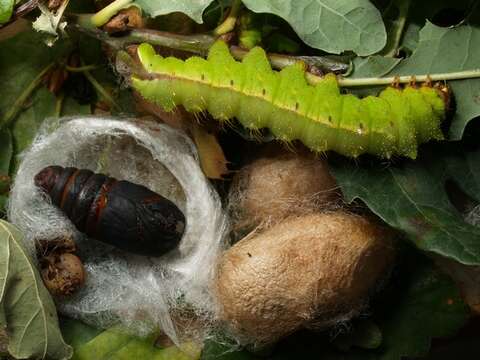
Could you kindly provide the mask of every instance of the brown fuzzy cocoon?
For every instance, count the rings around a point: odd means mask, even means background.
[[[290,215],[304,213],[313,209],[319,209],[331,208],[340,198],[335,181],[329,172],[328,165],[324,159],[317,158],[311,153],[307,151],[301,151],[294,153],[277,146],[268,146],[263,152],[260,157],[241,169],[234,178],[229,201],[235,230],[246,231],[250,230],[261,224],[276,222]]]
[[[257,235],[247,237],[236,244],[224,254],[218,266],[214,289],[219,309],[219,318],[227,323],[235,336],[245,343],[253,343],[259,346],[271,343],[302,327],[314,325],[319,328],[328,326],[342,320],[347,320],[360,311],[378,280],[388,271],[394,255],[391,232],[374,222],[359,216],[337,211],[312,214],[289,218]]]

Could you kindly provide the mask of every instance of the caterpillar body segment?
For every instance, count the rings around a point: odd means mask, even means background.
[[[235,117],[247,128],[254,130],[268,128],[279,140],[288,141],[299,140],[315,152],[331,150],[347,156],[356,157],[364,152],[387,158],[396,155],[416,158],[418,144],[434,139],[443,139],[440,125],[445,116],[446,102],[441,90],[425,84],[419,87],[410,84],[404,88],[388,87],[376,97],[370,96],[361,99],[353,95],[341,93],[335,75],[328,74],[314,86],[308,84],[305,77],[305,65],[300,62],[284,68],[279,72],[272,70],[264,50],[258,47],[253,48],[240,63],[232,57],[225,42],[218,41],[211,48],[207,59],[192,57],[184,61],[172,57],[166,58],[159,56],[149,44],[141,44],[138,48],[138,56],[147,73],[148,77],[132,76],[132,86],[144,97],[169,111],[182,104],[187,111],[196,113],[207,111],[218,121],[227,121]]]

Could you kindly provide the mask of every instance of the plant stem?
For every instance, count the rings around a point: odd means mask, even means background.
[[[10,125],[11,121],[13,121],[18,114],[21,110],[25,102],[37,87],[42,81],[44,76],[54,65],[54,63],[51,63],[45,67],[32,81],[27,87],[19,96],[10,109],[7,111],[2,119],[0,119],[0,130]]]
[[[344,73],[349,70],[350,65],[327,56],[297,56],[269,53],[267,56],[273,69],[282,69],[295,63],[301,61],[305,63],[309,67],[313,67],[328,72],[339,72]],[[248,51],[237,46],[230,46],[230,51],[233,57],[237,60],[242,60],[248,52]]]
[[[207,55],[209,49],[216,40],[213,36],[204,34],[194,35],[179,35],[160,31],[145,29],[135,29],[125,36],[119,37],[112,37],[107,33],[91,26],[85,21],[85,17],[77,15],[73,20],[77,29],[101,41],[106,43],[116,49],[122,49],[129,45],[145,42],[156,45],[182,51],[186,51],[203,56]],[[310,65],[313,65],[327,72],[343,72],[348,70],[348,65],[340,61],[336,61],[329,57],[311,57],[310,59],[303,57],[297,57],[288,55],[272,54],[267,54],[273,67],[277,69],[281,69],[297,61],[303,61]],[[231,46],[230,48],[232,55],[235,59],[240,60],[247,54],[247,51],[236,46]]]
[[[209,49],[215,41],[215,38],[209,35],[202,34],[196,35],[181,35],[158,31],[145,29],[136,29],[131,31],[129,35],[126,36],[126,40],[132,43],[138,43],[147,42],[153,45],[157,45],[183,51],[186,51],[202,55],[206,55]]]
[[[227,17],[213,32],[216,36],[219,36],[227,33],[232,31],[234,29],[237,19],[238,13],[240,9],[242,4],[241,0],[234,0],[231,7],[229,14]]]
[[[380,78],[359,78],[355,79],[341,78],[338,79],[339,86],[344,87],[374,86],[377,85],[387,85],[395,82],[402,83],[408,83],[412,81],[420,82],[433,81],[438,81],[457,80],[475,78],[480,78],[480,68],[478,69],[447,73],[425,74],[419,75],[395,76]],[[307,73],[307,80],[313,84],[318,83],[322,78]]]
[[[90,82],[95,89],[104,99],[109,105],[113,107],[118,108],[118,106],[115,102],[114,100],[108,92],[95,78],[88,70],[84,70],[83,72],[88,81]],[[82,67],[84,67],[83,62],[82,63]]]
[[[388,36],[389,40],[385,49],[380,53],[387,57],[396,57],[398,50],[403,34],[410,6],[411,0],[393,0],[388,8],[385,12],[391,12],[392,7],[396,6],[398,10],[398,15],[396,20],[390,22],[394,24],[388,32]]]
[[[204,56],[208,53],[208,50],[215,41],[213,36],[201,34],[199,35],[181,35],[165,32],[146,29],[134,29],[124,36],[118,37],[113,37],[103,31],[92,26],[90,20],[90,16],[86,15],[71,16],[70,22],[76,29],[105,43],[117,50],[122,49],[131,44],[138,44],[144,42],[173,49],[190,52]]]
[[[59,118],[61,115],[65,96],[63,92],[58,96],[57,96],[55,104],[55,117]]]
[[[152,30],[142,29],[136,29],[131,31],[128,35],[120,37],[111,37],[105,32],[87,25],[80,15],[73,20],[77,29],[108,44],[117,50],[125,48],[127,45],[145,42],[155,45],[163,46],[173,49],[185,51],[204,56],[208,53],[208,50],[216,40],[213,36],[207,35],[180,35]],[[366,78],[362,78],[352,79],[339,77],[339,85],[343,87],[351,87],[385,85],[392,84],[393,82],[406,83],[411,82],[413,76],[417,82],[424,82],[430,80],[434,81],[449,80],[456,80],[480,77],[480,69],[474,70],[446,73],[402,76],[398,77]],[[268,54],[269,60],[274,68],[281,69],[287,66],[291,65],[292,61],[306,60],[299,57],[279,55],[277,54]],[[321,68],[330,72],[338,71],[346,65],[340,62],[336,63],[330,59],[330,63],[326,62]],[[237,47],[233,46],[230,49],[233,57],[240,61],[246,55],[247,51]],[[307,81],[312,84],[315,84],[322,80],[322,77],[306,72]]]
[[[95,14],[91,16],[91,22],[94,26],[99,27],[103,25],[107,22],[122,9],[127,5],[131,3],[134,0],[115,0],[104,8]]]
[[[69,72],[81,72],[93,70],[97,69],[98,67],[98,66],[93,64],[91,65],[87,65],[78,67],[74,67],[67,65],[66,64],[65,69]]]
[[[37,8],[39,1],[40,0],[28,0],[16,8],[15,11],[13,18],[16,19],[25,15]]]
[[[405,26],[409,10],[411,0],[406,0],[399,6],[399,10],[400,12],[398,22],[398,26],[396,30],[391,51],[387,54],[385,55],[387,56],[391,56],[392,57],[397,55],[398,50]]]

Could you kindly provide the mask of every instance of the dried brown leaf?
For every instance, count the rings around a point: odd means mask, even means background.
[[[211,179],[223,179],[223,176],[228,173],[227,161],[222,149],[215,135],[208,132],[201,126],[194,122],[190,122],[190,127],[193,137],[193,138],[198,150],[202,169],[206,176]]]
[[[110,20],[103,26],[103,30],[109,33],[115,33],[129,30],[144,27],[144,23],[141,11],[137,6],[133,6],[128,8],[121,10]]]

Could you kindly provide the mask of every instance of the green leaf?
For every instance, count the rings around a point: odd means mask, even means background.
[[[15,0],[0,0],[0,24],[7,23],[10,18],[12,14],[14,5],[15,5]]]
[[[469,325],[463,329],[454,339],[436,344],[431,350],[427,357],[421,359],[423,360],[441,360],[464,359],[480,359],[480,348],[478,345],[478,335],[480,332],[480,322],[477,316],[476,318],[472,319]]]
[[[174,12],[181,12],[185,14],[194,20],[198,23],[203,23],[202,16],[203,12],[214,0],[176,0],[162,1],[140,0],[136,0],[136,4],[140,5],[143,11],[144,11],[152,17],[168,14]]]
[[[12,108],[12,104],[18,99],[37,76],[50,64],[61,59],[70,50],[69,45],[64,42],[58,41],[55,47],[50,48],[43,44],[43,38],[39,34],[32,31],[27,31],[18,34],[10,39],[2,42],[2,51],[0,51],[0,82],[2,85],[2,95],[0,98],[0,122],[1,124],[5,115]]]
[[[398,65],[401,59],[376,55],[366,57],[355,57],[352,62],[353,64],[353,72],[348,76],[352,78],[375,77],[381,77],[387,74]],[[371,95],[376,96],[385,87],[377,86],[369,86],[367,87],[361,87],[350,89],[352,93],[360,97]]]
[[[71,97],[65,97],[63,101],[61,112],[61,116],[72,116],[87,115],[91,115],[91,104],[81,104],[76,100]]]
[[[405,30],[401,42],[401,48],[410,52],[412,52],[417,48],[419,40],[419,33],[426,23],[426,19],[435,19],[436,16],[443,11],[452,12],[452,10],[460,13],[464,12],[470,8],[472,8],[474,2],[471,0],[424,0],[420,1],[411,2],[410,10],[408,14]],[[401,0],[391,0],[394,1],[403,1]]]
[[[465,222],[462,215],[450,201],[446,188],[447,181],[453,181],[465,192],[474,199],[480,199],[480,151],[463,153],[459,147],[442,145],[424,148],[419,158],[415,161],[408,161],[398,166],[391,165],[386,167],[378,163],[360,165],[349,161],[332,162],[332,171],[347,201],[352,201],[357,198],[363,200],[370,209],[392,227],[403,231],[408,239],[421,250],[435,253],[469,265],[480,265],[480,229]]]
[[[383,338],[382,333],[380,329],[372,320],[368,319],[361,319],[354,322],[352,331],[346,334],[342,334],[335,339],[334,344],[336,346],[343,351],[347,351],[354,346],[361,348],[368,349],[375,349],[379,347],[382,343]]]
[[[310,46],[331,53],[337,54],[350,50],[362,56],[370,55],[381,50],[386,45],[386,31],[379,11],[367,0],[291,0],[279,1],[255,0],[242,0],[246,7],[255,12],[263,12],[275,14],[286,20],[292,27],[303,41]]]
[[[469,314],[467,306],[463,302],[458,290],[451,279],[437,271],[427,258],[412,254],[399,270],[399,278],[395,279],[383,298],[378,299],[379,309],[374,317],[383,335],[383,341],[381,347],[369,354],[368,359],[383,360],[399,360],[407,356],[410,358],[426,355],[430,349],[431,339],[436,338],[442,338],[454,335],[467,321]]]
[[[7,222],[0,220],[0,302],[1,306],[0,317],[0,326],[6,327],[9,338],[8,350],[13,357],[21,359],[32,358],[68,359],[72,356],[72,349],[64,342],[58,326],[58,321],[54,302],[45,287],[36,268],[22,246],[23,236],[15,227]]]
[[[8,199],[8,197],[4,195],[0,195],[0,216],[2,216],[6,211],[6,207]]]
[[[98,335],[103,332],[103,330],[95,328],[84,323],[78,320],[67,318],[60,318],[60,326],[62,334],[66,342],[72,346],[74,350],[84,344],[93,339]]]
[[[428,22],[421,31],[418,46],[411,57],[401,62],[389,75],[408,75],[455,72],[457,71],[479,69],[480,47],[476,44],[480,44],[480,28],[468,25],[449,28],[439,27]],[[450,139],[455,140],[461,139],[465,128],[469,121],[480,115],[480,79],[449,81],[456,101],[456,111],[450,129]]]
[[[384,17],[387,30],[387,44],[382,50],[382,55],[389,57],[395,57],[397,54],[407,19],[411,0],[392,0],[384,13]]]
[[[409,24],[406,28],[402,37],[401,48],[403,50],[410,56],[413,51],[417,48],[419,40],[419,33],[422,27],[416,24]]]
[[[1,130],[0,133],[0,178],[3,176],[8,176],[9,172],[10,164],[13,152],[12,138],[9,130]],[[0,193],[2,192],[0,186]],[[1,178],[0,181],[1,183]]]
[[[114,329],[109,329],[83,344],[75,347],[73,360],[125,360],[138,359],[161,360],[194,360],[199,358],[200,354],[200,350],[198,346],[194,344],[185,344],[186,353],[174,346],[167,347],[162,349],[155,346],[155,339],[152,337],[144,339],[132,336]]]
[[[351,76],[352,78],[371,77],[381,77],[387,74],[400,63],[401,59],[389,57],[385,57],[378,55],[368,57],[364,58],[360,57],[356,57],[353,61],[354,71]]]
[[[11,174],[15,174],[19,164],[19,160],[18,155],[29,147],[44,119],[55,115],[55,96],[45,88],[41,88],[35,92],[29,102],[32,105],[19,114],[12,127],[12,132],[14,143],[14,154],[16,155],[13,159]]]
[[[5,212],[5,208],[8,197],[7,194],[9,190],[10,184],[9,170],[12,158],[13,152],[12,138],[9,129],[4,130],[0,131],[0,216]]]
[[[5,51],[0,52],[0,81],[2,81],[4,91],[0,99],[0,117],[4,116],[10,109],[14,102],[38,74],[50,63],[61,60],[70,49],[68,45],[59,41],[53,50],[42,44],[42,37],[33,32],[24,32],[2,43]],[[41,88],[34,91],[20,110],[13,123],[11,131],[13,139],[13,161],[10,165],[10,174],[14,174],[18,166],[18,155],[30,145],[38,129],[45,118],[56,115],[56,97],[45,88]],[[62,115],[69,115],[90,114],[90,106],[80,104],[67,96],[63,102]],[[4,143],[0,142],[0,152]],[[0,162],[3,157],[0,153]]]

